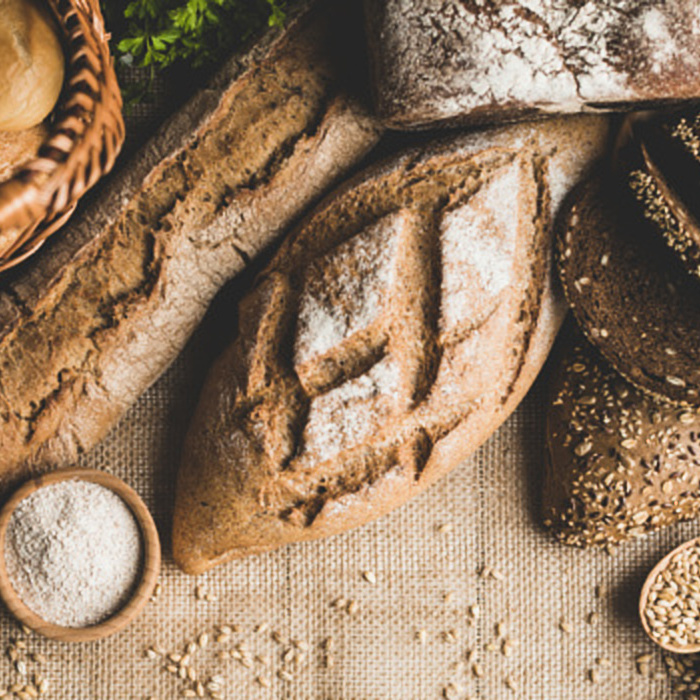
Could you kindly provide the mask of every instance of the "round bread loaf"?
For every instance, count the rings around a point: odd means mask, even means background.
[[[9,131],[26,129],[40,123],[51,111],[56,103],[62,87],[64,74],[64,54],[47,7],[38,0],[0,0],[0,57],[0,129]]]
[[[582,330],[614,368],[640,388],[658,397],[685,404],[700,404],[700,283],[686,271],[649,222],[644,219],[639,208],[623,185],[597,177],[579,186],[560,228],[557,245],[558,267],[566,295]]]
[[[551,383],[547,420],[547,468],[543,500],[545,525],[554,529],[558,538],[567,544],[582,546],[615,544],[700,514],[700,409],[679,407],[658,400],[640,391],[615,372],[580,334],[567,325],[558,350],[558,358]]]
[[[548,353],[562,316],[562,302],[553,287],[551,251],[553,218],[566,191],[604,150],[608,123],[600,116],[538,123],[460,137],[401,153],[358,176],[324,201],[291,234],[239,307],[239,336],[211,370],[186,439],[177,488],[173,536],[174,559],[188,572],[198,573],[231,558],[345,531],[375,518],[413,497],[468,456],[506,419],[530,387]]]

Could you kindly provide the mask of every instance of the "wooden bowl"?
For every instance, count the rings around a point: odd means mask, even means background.
[[[0,595],[9,610],[19,621],[33,630],[49,638],[66,642],[82,642],[98,640],[113,634],[127,626],[145,606],[153,592],[160,569],[161,554],[159,537],[151,514],[137,493],[122,480],[108,473],[96,470],[78,469],[73,468],[49,473],[28,481],[15,492],[0,512]],[[47,622],[27,607],[12,586],[5,565],[4,548],[7,528],[12,514],[19,503],[41,487],[67,480],[81,480],[98,484],[109,489],[121,498],[130,509],[141,531],[143,545],[141,579],[129,601],[112,616],[99,624],[80,628],[70,628]]]
[[[639,602],[639,613],[643,628],[649,637],[657,644],[667,651],[677,654],[684,654],[697,653],[700,649],[700,644],[683,646],[670,643],[666,644],[662,644],[659,640],[652,636],[651,630],[645,612],[647,600],[653,584],[657,577],[663,570],[667,568],[672,558],[679,553],[700,543],[700,538],[695,538],[682,544],[673,550],[664,557],[656,564],[647,577],[641,591]]]

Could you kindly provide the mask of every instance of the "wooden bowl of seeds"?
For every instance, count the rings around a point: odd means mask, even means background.
[[[29,481],[18,489],[0,511],[0,595],[9,610],[22,624],[51,639],[68,642],[92,641],[112,635],[127,626],[142,610],[152,595],[160,569],[161,553],[158,533],[150,513],[138,494],[121,479],[102,471],[82,469],[67,469],[49,473]]]
[[[688,654],[700,651],[700,537],[681,544],[657,563],[646,579],[640,596],[639,611],[642,624],[649,637],[667,651],[679,654]]]

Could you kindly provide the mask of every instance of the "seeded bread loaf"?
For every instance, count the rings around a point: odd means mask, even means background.
[[[697,199],[700,188],[700,110],[693,108],[670,114],[662,113],[653,117],[642,119],[628,118],[629,143],[621,148],[620,163],[629,186],[642,209],[644,216],[663,237],[669,247],[676,253],[690,273],[700,278],[700,206]]]
[[[418,128],[443,123],[488,123],[545,113],[611,109],[700,97],[700,8],[695,0],[488,0],[364,0],[378,111],[388,125],[397,128]]]
[[[361,16],[355,17],[353,3],[302,2],[284,31],[272,30],[246,53],[234,57],[210,87],[197,94],[131,162],[123,164],[121,171],[82,215],[74,217],[58,239],[18,272],[3,277],[0,299],[0,488],[32,469],[69,463],[99,440],[131,404],[173,360],[204,313],[215,292],[277,236],[308,205],[378,142],[380,130],[368,113],[351,77],[361,59],[351,51],[361,30]]]
[[[571,328],[563,336],[551,384],[547,420],[547,470],[543,500],[545,524],[566,544],[581,546],[604,546],[618,543],[685,519],[696,518],[700,513],[700,411],[696,408],[680,408],[653,398],[637,389],[614,371],[585,339]]]
[[[563,219],[557,242],[558,267],[566,296],[584,333],[616,370],[644,391],[677,403],[700,404],[700,282],[690,275],[647,220],[625,186],[612,178],[597,176],[579,187]]]
[[[548,353],[561,319],[562,304],[552,285],[551,254],[552,219],[567,189],[603,151],[608,127],[604,118],[590,117],[536,124],[460,137],[399,154],[365,172],[327,198],[287,239],[239,307],[238,337],[211,370],[187,434],[177,486],[173,532],[174,558],[186,572],[196,573],[233,558],[343,531],[374,519],[412,497],[463,460],[505,420],[529,388]]]

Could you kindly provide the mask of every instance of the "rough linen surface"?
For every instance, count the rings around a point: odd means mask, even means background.
[[[26,662],[30,675],[39,671],[50,683],[49,697],[59,700],[176,699],[187,686],[143,652],[151,643],[182,654],[185,644],[206,631],[212,640],[191,658],[201,678],[223,675],[224,698],[310,700],[439,699],[451,680],[462,689],[454,698],[558,700],[661,700],[674,697],[668,679],[643,679],[635,669],[636,655],[653,653],[652,669],[662,671],[661,656],[643,634],[635,613],[636,597],[644,577],[656,559],[687,538],[700,533],[697,524],[686,524],[626,545],[613,555],[570,549],[556,543],[538,524],[544,418],[544,384],[541,379],[515,414],[477,454],[414,501],[372,524],[327,540],[288,546],[278,551],[233,562],[197,578],[184,575],[172,563],[169,542],[174,480],[182,432],[215,341],[205,332],[198,335],[172,369],[140,400],[103,444],[81,462],[82,466],[106,469],[133,485],[153,511],[165,547],[161,594],[129,628],[113,637],[96,643],[66,645],[27,635],[28,650],[46,655],[45,663]],[[217,660],[216,653],[246,639],[252,655],[270,656],[268,668],[257,661],[250,670],[235,659]],[[277,677],[291,638],[299,641],[306,658],[288,682]],[[508,658],[484,646],[496,639],[495,624],[505,622],[504,634],[520,641]],[[0,618],[0,648],[3,652],[18,628],[4,610]],[[235,624],[241,628],[225,645],[214,642],[214,625]],[[22,680],[5,655],[0,660],[1,687]],[[473,648],[485,674],[479,680],[464,668],[466,651]],[[600,681],[595,686],[586,677],[598,656],[610,659],[612,667],[599,667]],[[333,666],[326,669],[321,642],[330,637]],[[339,598],[357,602],[353,615],[331,604]],[[469,605],[481,607],[476,624],[469,626]],[[483,565],[493,568],[500,579],[476,575]],[[601,600],[595,597],[596,584],[609,590]],[[519,686],[515,693],[505,686],[508,675]],[[572,627],[568,634],[559,629],[562,616]],[[585,620],[594,610],[601,617],[592,625]],[[374,584],[362,578],[364,571],[374,572]],[[261,687],[255,678],[270,679],[270,688]],[[275,630],[281,635],[282,645],[272,639]],[[416,635],[425,629],[423,645]],[[253,632],[262,623],[268,630]]]

